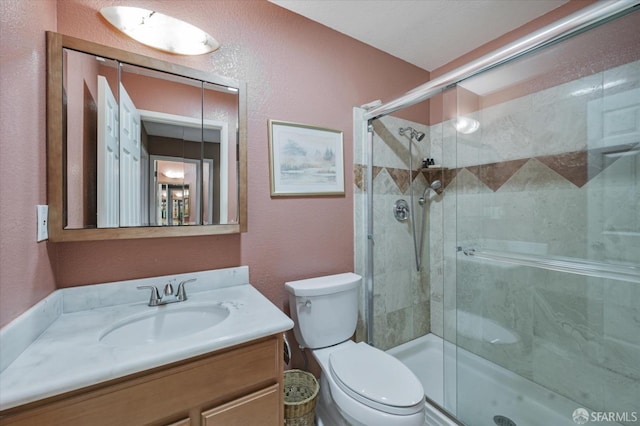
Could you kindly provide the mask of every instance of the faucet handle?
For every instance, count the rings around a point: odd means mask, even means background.
[[[183,301],[187,300],[187,296],[186,292],[185,287],[186,284],[197,280],[197,278],[192,278],[194,279],[190,279],[180,282],[177,293],[176,297],[178,301]]]
[[[158,306],[161,299],[158,289],[155,286],[151,285],[140,285],[142,286],[137,286],[137,289],[150,289],[151,291],[150,299],[148,305],[149,306]]]

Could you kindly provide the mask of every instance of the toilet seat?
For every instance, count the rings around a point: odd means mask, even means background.
[[[386,413],[400,415],[409,415],[417,413],[424,408],[424,395],[422,386],[418,380],[408,368],[398,360],[392,356],[363,342],[360,342],[332,352],[329,357],[330,372],[336,383],[343,391],[356,400],[372,408]]]

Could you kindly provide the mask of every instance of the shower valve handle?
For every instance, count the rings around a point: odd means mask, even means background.
[[[394,216],[399,222],[403,222],[409,219],[410,212],[409,211],[409,204],[405,200],[401,199],[395,202],[393,206],[393,210]]]

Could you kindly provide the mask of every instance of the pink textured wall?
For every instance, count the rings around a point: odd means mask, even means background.
[[[134,5],[157,10],[199,26],[213,35],[222,45],[220,50],[205,56],[185,57],[166,54],[136,43],[113,29],[99,14],[101,7],[132,2],[113,0],[66,0],[57,2],[57,26],[55,1],[2,0],[1,27],[2,31],[2,152],[0,174],[2,197],[2,230],[0,245],[2,251],[0,324],[5,324],[57,287],[63,287],[181,272],[244,265],[250,265],[251,282],[277,305],[286,309],[285,281],[317,275],[353,270],[353,182],[352,107],[380,98],[389,100],[428,80],[428,73],[415,67],[263,0],[136,1]],[[249,231],[241,235],[77,243],[35,244],[35,205],[45,202],[45,159],[44,62],[45,30],[55,30],[61,33],[246,81],[248,85],[249,116],[248,129]],[[267,123],[270,118],[339,129],[344,133],[346,196],[337,197],[271,199],[269,181]],[[15,112],[18,126],[12,118]]]
[[[46,169],[45,86],[46,50],[44,31],[56,29],[56,10],[54,1],[1,0],[0,5],[0,326],[5,324],[55,289],[54,275],[55,249],[46,243],[36,243],[36,204],[46,204]]]

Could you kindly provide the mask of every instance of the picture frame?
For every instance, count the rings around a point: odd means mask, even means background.
[[[271,191],[271,197],[288,196],[314,196],[345,195],[343,131],[302,124],[275,120],[268,120]]]

